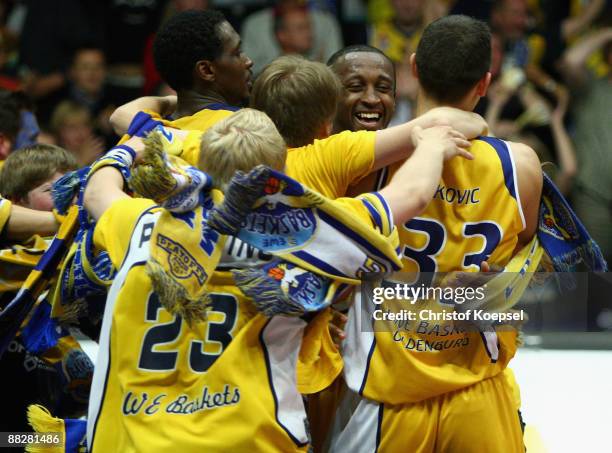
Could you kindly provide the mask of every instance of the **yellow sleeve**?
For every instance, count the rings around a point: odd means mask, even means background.
[[[113,203],[104,213],[97,222],[94,233],[94,244],[97,249],[108,251],[111,261],[116,268],[120,267],[128,247],[131,234],[141,214],[147,209],[156,204],[152,200],[140,198],[123,198]]]
[[[546,42],[542,36],[535,34],[533,34],[528,37],[529,59],[529,64],[536,66],[539,66],[545,51],[546,46]]]
[[[286,174],[325,196],[333,199],[344,196],[350,184],[353,184],[368,174],[374,165],[376,132],[362,131],[354,132],[346,131],[321,140],[316,140],[313,144],[298,148],[289,149],[286,166]]]
[[[12,205],[10,201],[0,197],[0,234],[3,232],[4,228],[8,222],[11,212],[11,207]]]
[[[319,392],[330,386],[343,369],[343,362],[340,354],[332,340],[328,325],[332,318],[332,311],[328,308],[319,313],[309,323],[305,330],[297,364],[297,383],[298,391],[302,394],[310,394]]]

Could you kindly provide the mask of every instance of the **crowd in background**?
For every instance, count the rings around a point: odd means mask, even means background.
[[[612,2],[608,0],[319,0],[304,1],[296,0],[107,0],[18,0],[1,2],[0,9],[0,101],[0,161],[12,151],[35,141],[60,146],[73,153],[79,166],[89,164],[117,141],[108,120],[115,107],[142,95],[171,93],[155,70],[152,53],[152,41],[158,26],[179,10],[215,8],[222,11],[242,37],[242,50],[253,60],[255,76],[276,57],[286,54],[298,54],[324,63],[336,51],[346,45],[367,43],[384,51],[395,63],[397,82],[397,108],[392,125],[411,119],[418,86],[410,70],[409,57],[415,51],[424,26],[445,14],[466,14],[489,22],[493,33],[492,83],[487,95],[476,108],[487,119],[492,135],[529,144],[537,151],[546,169],[570,200],[609,260],[612,255],[612,120]]]

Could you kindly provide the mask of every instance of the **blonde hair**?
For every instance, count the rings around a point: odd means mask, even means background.
[[[202,137],[198,167],[212,177],[214,186],[223,190],[231,179],[236,171],[248,172],[260,163],[278,170],[283,170],[287,154],[286,144],[271,119],[265,113],[252,109],[246,108],[237,112],[211,127]]]
[[[85,107],[72,101],[62,101],[55,109],[52,114],[50,121],[50,129],[57,134],[64,125],[69,121],[76,118],[81,119],[90,126],[92,122],[91,114],[88,109]]]
[[[281,56],[266,66],[255,82],[250,99],[250,107],[266,112],[273,121],[289,146],[294,147],[304,146],[313,142],[318,132],[325,124],[333,119],[341,93],[341,85],[339,80],[332,70],[324,64],[307,60],[297,56]]]

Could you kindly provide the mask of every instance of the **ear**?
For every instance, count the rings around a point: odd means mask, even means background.
[[[196,62],[194,70],[197,77],[199,79],[206,82],[214,82],[216,77],[216,73],[214,65],[211,61],[207,60],[200,60]]]
[[[315,139],[324,139],[330,136],[331,136],[333,129],[333,118],[321,125],[315,136]]]
[[[11,151],[12,145],[12,141],[4,134],[0,133],[0,160],[3,160],[7,158]]]
[[[476,87],[476,94],[480,97],[484,97],[486,94],[491,82],[491,73],[487,72],[483,78],[479,81]]]
[[[412,75],[417,79],[419,78],[418,75],[418,69],[416,63],[416,54],[414,53],[412,53],[409,60],[410,62],[410,66]]]

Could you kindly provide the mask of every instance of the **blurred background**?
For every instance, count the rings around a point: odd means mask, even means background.
[[[323,63],[342,46],[367,43],[382,49],[396,64],[398,106],[392,125],[412,119],[417,86],[409,70],[409,56],[416,50],[422,30],[429,22],[448,14],[467,14],[488,22],[492,30],[492,85],[476,110],[487,119],[492,134],[505,139],[527,143],[537,151],[546,170],[562,190],[607,258],[612,263],[612,0],[166,0],[4,0],[0,2],[0,160],[39,133],[38,142],[57,144],[74,153],[80,166],[89,164],[117,140],[107,120],[114,108],[139,96],[171,93],[154,68],[151,43],[159,26],[176,12],[191,9],[219,8],[242,37],[243,51],[253,60],[255,74],[275,58],[284,54],[298,54]],[[612,281],[608,275],[586,275],[585,290],[580,296],[562,298],[558,280],[532,292],[524,304],[530,315],[525,344],[512,364],[523,390],[524,420],[536,428],[531,451],[612,451],[612,379]]]
[[[392,125],[411,119],[417,86],[409,70],[409,57],[415,50],[424,26],[445,14],[463,13],[488,21],[493,32],[492,86],[476,110],[487,118],[492,135],[529,144],[539,153],[545,168],[569,199],[610,262],[612,254],[612,150],[611,108],[612,102],[612,0],[219,0],[1,0],[0,5],[0,89],[10,92],[21,91],[27,95],[16,100],[4,93],[0,98],[0,118],[18,115],[31,135],[37,120],[41,142],[58,144],[74,153],[80,165],[89,163],[116,140],[107,120],[114,107],[140,96],[172,92],[157,75],[152,59],[152,41],[159,26],[179,10],[216,8],[222,11],[242,37],[243,50],[254,62],[255,74],[280,54],[298,54],[323,62],[344,45],[368,43],[383,50],[396,64],[398,105]],[[0,121],[0,160],[10,151],[5,139],[10,139],[14,149],[15,121]]]

